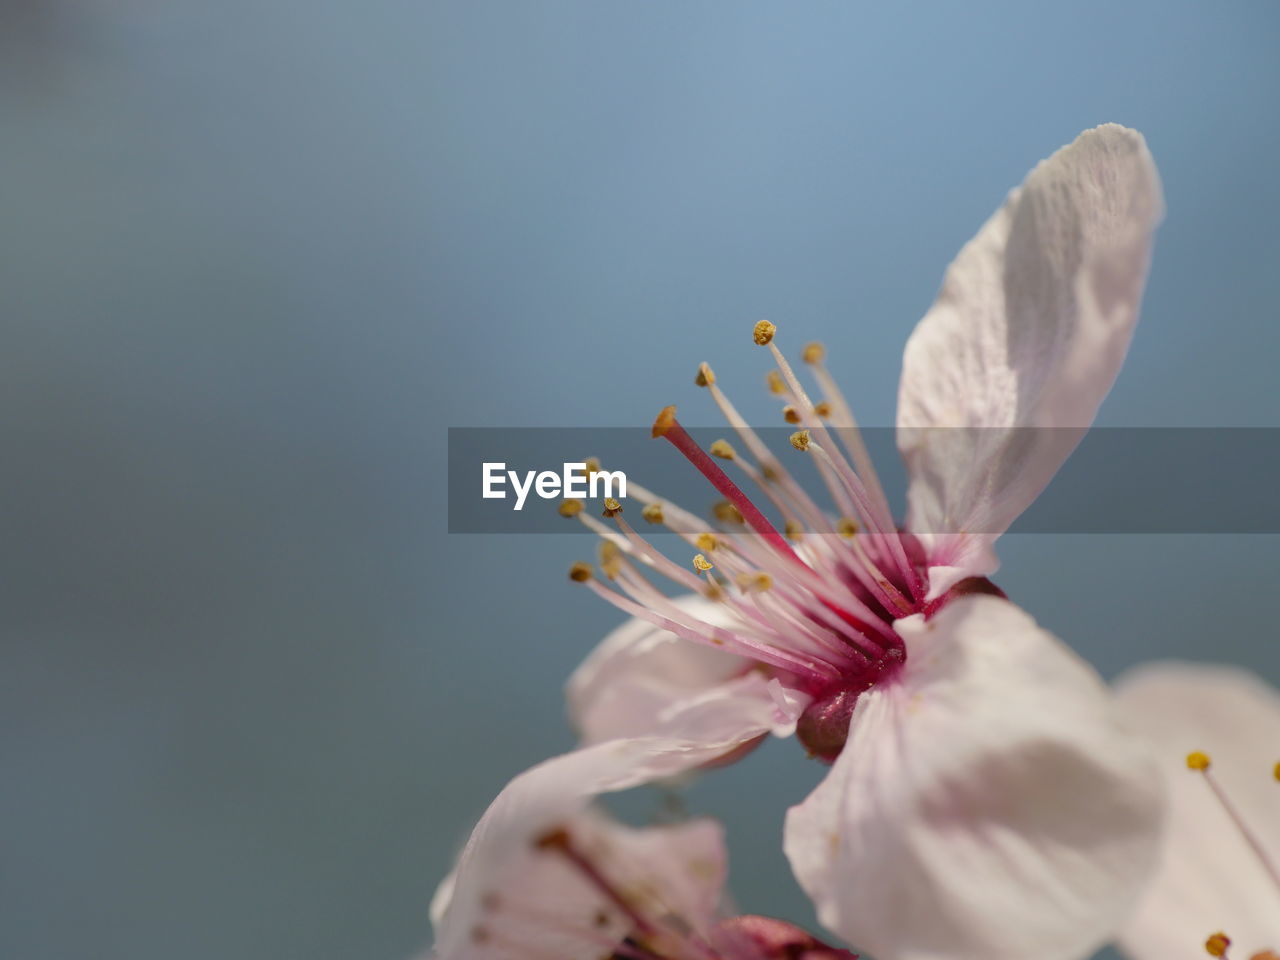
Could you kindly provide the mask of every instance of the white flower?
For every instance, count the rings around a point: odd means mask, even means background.
[[[1280,957],[1280,744],[1280,694],[1253,675],[1235,668],[1185,663],[1159,663],[1136,668],[1116,683],[1125,714],[1155,743],[1161,768],[1170,785],[1169,827],[1160,868],[1132,919],[1121,931],[1120,946],[1134,960],[1164,960],[1179,956],[1191,957],[1215,933],[1230,939],[1229,957],[1273,959]]]
[[[755,916],[726,917],[721,910],[726,860],[721,826],[705,819],[635,830],[616,822],[591,803],[596,794],[625,788],[655,775],[669,774],[705,758],[705,746],[655,738],[603,743],[544,762],[514,779],[497,798],[476,827],[453,873],[440,885],[430,909],[437,938],[431,954],[438,960],[596,960],[602,956],[634,960],[857,960],[846,951],[824,945],[800,929],[777,919]]]
[[[704,724],[727,688],[767,698],[780,720],[798,714],[796,733],[810,753],[834,764],[826,780],[787,816],[784,848],[826,927],[880,959],[1063,960],[1084,955],[1114,932],[1150,870],[1158,842],[1162,795],[1143,748],[1117,721],[1110,696],[1094,673],[985,579],[997,568],[992,543],[1034,499],[1083,435],[1119,369],[1134,326],[1162,201],[1157,174],[1140,134],[1110,125],[1089,131],[1039,165],[951,264],[937,300],[906,345],[899,406],[899,444],[911,476],[905,532],[898,531],[846,402],[827,371],[819,344],[804,348],[823,396],[814,403],[775,343],[776,327],[762,320],[753,333],[778,365],[770,383],[799,427],[792,445],[814,459],[842,518],[828,518],[738,415],[705,363],[698,373],[751,457],[722,441],[703,452],[667,407],[654,425],[725,496],[720,532],[627,479],[647,521],[668,526],[700,552],[692,571],[664,557],[608,502],[609,527],[570,503],[564,508],[606,536],[602,581],[581,565],[572,577],[638,619],[607,639],[570,680],[569,705],[585,741],[665,731],[698,739],[672,723],[696,701]],[[717,461],[755,481],[787,522],[780,534]],[[638,573],[641,564],[703,596],[670,601]],[[739,753],[762,734],[758,723],[737,737]]]

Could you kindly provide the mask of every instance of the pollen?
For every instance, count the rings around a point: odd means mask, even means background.
[[[783,416],[785,421],[790,424],[798,424],[802,421],[800,415],[794,406],[788,405],[783,408]]]
[[[753,339],[756,345],[763,346],[768,345],[773,339],[777,327],[772,323],[766,320],[761,320],[755,324],[753,331]]]
[[[662,504],[655,502],[646,505],[642,510],[642,516],[645,521],[651,524],[664,524],[665,518]]]
[[[651,436],[655,438],[664,436],[675,424],[676,405],[670,405],[661,410],[654,422],[651,431]]]
[[[791,435],[789,439],[792,446],[799,451],[806,451],[810,444],[810,432],[806,429],[795,432]]]
[[[718,521],[727,524],[735,524],[739,525],[744,523],[744,519],[741,512],[734,504],[727,500],[716,501],[711,508],[714,516]]]
[[[695,538],[695,542],[699,549],[708,552],[714,551],[718,546],[718,540],[713,534],[704,532],[700,534]]]
[[[616,499],[612,497],[607,497],[604,501],[604,508],[602,515],[607,518],[612,518],[623,512],[622,504]]]
[[[570,579],[575,582],[582,583],[589,581],[593,575],[592,567],[588,563],[578,562],[570,566],[569,575]]]
[[[711,367],[705,361],[699,364],[697,373],[695,377],[695,384],[700,387],[708,387],[716,382],[716,377]]]
[[[822,362],[825,356],[825,346],[819,342],[810,342],[803,347],[802,354],[802,359],[804,363],[812,365]]]
[[[766,384],[768,389],[771,394],[779,395],[784,393],[786,389],[785,383],[780,373],[775,370],[770,370],[766,375]]]
[[[584,504],[580,499],[572,498],[567,498],[560,503],[558,510],[560,516],[570,518],[578,516],[584,508]]]
[[[846,539],[852,539],[859,531],[860,527],[856,521],[847,517],[841,517],[837,524],[837,533]]]
[[[817,416],[824,419],[829,418],[831,411],[831,407],[829,403],[825,401],[821,401],[814,405],[814,411]]]
[[[1204,771],[1209,769],[1211,765],[1211,758],[1205,753],[1197,751],[1188,754],[1186,758],[1186,764],[1188,769],[1196,771]]]
[[[730,460],[735,459],[736,452],[730,443],[723,439],[719,439],[710,444],[709,451],[711,455],[721,459]]]
[[[1206,952],[1210,955],[1216,957],[1224,957],[1231,943],[1231,939],[1221,932],[1217,932],[1207,938],[1204,945]]]
[[[692,562],[695,569],[701,572],[706,572],[711,570],[715,566],[708,561],[703,554],[700,553],[695,555]]]

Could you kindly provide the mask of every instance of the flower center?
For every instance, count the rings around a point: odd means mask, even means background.
[[[777,328],[763,320],[753,329],[753,341],[769,350],[775,365],[768,378],[770,391],[784,403],[784,419],[801,427],[790,439],[793,450],[811,457],[838,512],[834,517],[818,505],[738,413],[706,363],[700,365],[694,382],[707,390],[747,453],[743,454],[723,438],[704,450],[677,420],[675,406],[661,410],[651,434],[666,440],[723,496],[712,525],[628,479],[630,496],[643,502],[642,519],[675,534],[697,550],[690,569],[667,558],[628,522],[618,501],[605,501],[602,521],[586,514],[580,501],[563,501],[560,513],[579,518],[604,538],[600,558],[606,584],[585,564],[575,565],[570,576],[628,613],[692,641],[720,647],[753,660],[813,698],[797,732],[813,755],[830,762],[842,749],[855,702],[863,692],[894,677],[908,655],[892,624],[904,616],[933,613],[941,602],[925,603],[927,572],[920,544],[898,528],[850,409],[824,365],[825,349],[819,344],[807,344],[802,355],[823,394],[815,404],[774,341]],[[726,616],[700,619],[674,603],[641,573],[643,567],[722,604]],[[756,488],[783,521],[781,532],[727,470]]]

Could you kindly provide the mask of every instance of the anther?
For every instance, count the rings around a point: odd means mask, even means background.
[[[787,521],[784,527],[784,533],[787,539],[793,542],[799,542],[803,537],[804,531],[802,526],[797,521]]]
[[[788,405],[783,408],[783,415],[784,419],[787,423],[795,425],[800,423],[802,418],[797,410],[792,405]]]
[[[709,453],[718,458],[728,460],[735,460],[736,452],[730,443],[723,439],[718,439],[711,444],[709,448]]]
[[[716,501],[711,508],[716,519],[722,523],[739,525],[744,523],[744,519],[740,510],[732,503],[727,500]]]
[[[661,503],[654,502],[646,505],[642,510],[642,516],[645,521],[651,524],[663,524],[665,521],[664,511]]]
[[[819,342],[810,342],[803,347],[802,354],[802,359],[804,363],[811,365],[821,363],[825,356],[825,348],[823,344]]]
[[[809,446],[811,440],[810,433],[807,429],[803,429],[792,434],[789,439],[792,446],[799,451],[805,451]]]
[[[601,515],[607,518],[612,518],[623,512],[622,506],[618,500],[609,496],[604,501],[604,509]]]
[[[780,395],[784,393],[786,389],[786,385],[780,373],[775,370],[769,370],[766,375],[766,384],[768,389],[771,394]]]
[[[694,568],[700,572],[708,572],[715,566],[708,561],[703,554],[696,554],[692,561]]]
[[[602,571],[608,579],[615,580],[621,571],[622,562],[621,551],[617,544],[609,540],[601,540],[599,546],[599,558]]]
[[[593,575],[592,567],[588,563],[578,562],[570,566],[569,576],[572,581],[582,583],[589,581]]]
[[[1210,757],[1205,753],[1197,751],[1188,754],[1186,758],[1186,764],[1188,769],[1196,771],[1204,771],[1209,769],[1211,764]]]
[[[662,409],[653,423],[651,430],[651,436],[655,438],[665,436],[668,431],[675,425],[676,406],[670,405]]]
[[[1209,955],[1220,958],[1225,957],[1231,942],[1230,938],[1221,932],[1217,932],[1208,937],[1204,945],[1205,950]]]
[[[707,387],[715,383],[716,379],[714,372],[706,362],[699,363],[699,365],[695,380],[695,384],[700,387]]]
[[[563,517],[570,518],[578,516],[584,508],[584,504],[580,499],[572,498],[567,498],[561,502],[558,508],[559,515]]]
[[[704,532],[698,535],[695,539],[695,543],[699,549],[708,552],[713,552],[719,545],[717,538],[713,534]]]
[[[766,320],[761,320],[755,324],[753,331],[753,339],[756,345],[763,346],[768,345],[772,340],[776,331],[776,326],[772,323]]]
[[[846,539],[852,539],[860,530],[859,524],[853,519],[846,517],[841,517],[837,524],[837,533]]]
[[[824,419],[830,418],[831,410],[831,405],[826,401],[820,401],[814,405],[814,412],[817,417]]]
[[[1280,762],[1277,762],[1273,770],[1274,778],[1278,781],[1280,781]]]
[[[772,577],[764,571],[742,572],[735,578],[739,588],[745,592],[765,592],[771,589],[773,582]]]

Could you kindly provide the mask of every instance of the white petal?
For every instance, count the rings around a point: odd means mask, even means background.
[[[431,905],[436,937],[434,954],[442,960],[526,960],[530,956],[554,956],[563,960],[592,960],[610,952],[600,937],[620,939],[630,927],[597,890],[555,852],[536,850],[535,841],[553,829],[564,828],[612,882],[634,892],[657,910],[676,910],[685,921],[698,928],[709,926],[723,881],[724,857],[718,825],[701,821],[679,827],[637,831],[624,829],[588,809],[594,796],[670,776],[716,758],[735,741],[700,743],[677,739],[639,738],[602,743],[548,760],[516,777],[499,795],[476,826],[452,875],[444,880]],[[613,917],[607,924],[597,924],[595,918],[602,908]]]
[[[655,731],[660,716],[671,707],[745,673],[752,664],[745,658],[688,641],[639,619],[632,619],[606,636],[570,677],[566,689],[570,717],[585,744],[622,737],[648,735]],[[728,626],[732,619],[725,606],[694,595],[674,601],[683,611],[718,626]]]
[[[1117,682],[1120,702],[1134,725],[1153,740],[1172,792],[1169,828],[1163,859],[1152,885],[1119,939],[1124,952],[1136,960],[1165,960],[1176,955],[1196,956],[1208,935],[1224,930],[1234,941],[1230,956],[1246,958],[1265,950],[1280,951],[1280,890],[1269,877],[1199,775],[1186,769],[1185,758],[1190,751],[1207,752],[1212,759],[1211,773],[1274,863],[1280,863],[1280,787],[1272,773],[1280,754],[1280,695],[1256,677],[1234,668],[1185,663],[1161,663],[1138,668]]]
[[[1079,958],[1114,932],[1150,870],[1158,847],[1162,802],[1160,781],[1141,742],[1117,725],[1114,701],[1091,669],[1017,607],[994,596],[974,595],[956,599],[926,623],[920,615],[898,622],[909,656],[899,680],[862,695],[852,719],[848,743],[824,782],[787,816],[785,848],[799,881],[816,903],[822,924],[880,960],[1065,960]]]
[[[1111,123],[1087,132],[1040,164],[951,263],[935,303],[906,345],[898,411],[899,446],[911,475],[908,527],[919,534],[936,565],[958,568],[948,576],[987,575],[996,568],[990,544],[1039,494],[1092,422],[1121,365],[1135,326],[1150,257],[1153,231],[1164,213],[1159,178],[1142,136]],[[947,542],[932,542],[944,534],[964,534]]]

